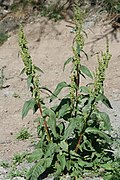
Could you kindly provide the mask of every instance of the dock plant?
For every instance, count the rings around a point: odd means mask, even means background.
[[[27,160],[34,164],[25,177],[29,180],[36,180],[39,178],[43,179],[48,176],[52,176],[55,179],[63,179],[68,176],[72,179],[81,180],[87,177],[103,177],[105,180],[110,179],[114,179],[114,174],[118,180],[119,178],[116,174],[116,170],[119,172],[120,165],[114,161],[114,152],[112,148],[112,138],[110,134],[112,129],[108,113],[99,111],[99,102],[104,104],[109,108],[113,108],[104,93],[104,88],[105,74],[111,57],[108,40],[106,49],[98,58],[98,66],[93,74],[84,64],[82,60],[84,55],[88,59],[87,55],[84,51],[84,45],[85,33],[83,29],[84,13],[76,5],[74,9],[75,31],[75,35],[72,46],[73,56],[68,59],[64,64],[64,70],[68,63],[72,63],[72,68],[70,76],[70,83],[63,81],[58,84],[54,92],[52,92],[47,88],[42,87],[36,71],[39,70],[42,74],[42,70],[34,65],[28,49],[25,35],[22,26],[20,27],[19,40],[20,51],[24,66],[22,73],[25,72],[27,76],[27,82],[32,98],[23,105],[22,115],[23,119],[31,108],[34,114],[38,109],[41,115],[37,118],[38,124],[38,128],[37,126],[39,140],[33,152],[28,155]],[[57,98],[59,100],[55,104],[48,109],[41,95],[41,89],[47,90],[50,94],[50,102]],[[93,81],[93,83],[89,83],[83,86],[81,80],[87,77]],[[68,88],[68,94],[59,99],[59,93],[62,93],[63,88]]]

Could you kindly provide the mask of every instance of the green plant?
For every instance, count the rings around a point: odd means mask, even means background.
[[[9,168],[10,164],[9,166],[9,162],[5,161],[1,161],[0,164],[1,167],[5,168]]]
[[[25,68],[21,71],[26,73],[27,77],[27,83],[32,95],[32,99],[26,102],[23,107],[22,114],[22,119],[26,116],[30,109],[33,109],[34,114],[38,109],[41,116],[37,118],[38,124],[38,135],[40,139],[35,149],[27,158],[29,162],[33,162],[35,163],[28,173],[26,178],[29,180],[36,180],[40,177],[41,178],[50,175],[54,176],[55,179],[61,179],[68,174],[73,179],[81,179],[88,176],[95,177],[93,176],[100,177],[98,176],[107,177],[109,180],[116,172],[116,178],[118,175],[119,163],[118,164],[118,169],[115,169],[115,160],[112,145],[112,138],[110,134],[111,126],[109,117],[106,113],[99,110],[97,105],[100,102],[104,103],[107,107],[112,108],[110,102],[104,94],[104,87],[105,73],[112,55],[109,52],[108,39],[107,42],[107,46],[106,51],[102,53],[100,57],[98,55],[98,67],[93,74],[87,67],[82,64],[82,59],[81,55],[84,54],[88,58],[86,53],[84,51],[84,33],[83,28],[84,14],[76,5],[74,11],[75,21],[75,36],[72,49],[73,51],[73,57],[71,57],[65,62],[64,67],[69,63],[72,62],[72,71],[70,77],[70,84],[64,81],[58,84],[53,94],[47,87],[42,87],[38,78],[37,71],[38,70],[42,72],[42,70],[35,66],[32,61],[27,45],[26,39],[22,27],[20,27],[19,39],[19,43],[21,50],[21,56],[25,66]],[[41,96],[41,90],[45,90],[51,93],[50,100],[51,101],[58,97],[63,88],[68,88],[69,93],[64,97],[53,107],[47,108]],[[94,83],[90,83],[85,86],[81,86],[81,76],[86,77],[86,76],[92,79]]]
[[[120,13],[120,1],[118,0],[101,0],[101,2],[100,2],[103,7],[105,7],[106,10],[110,13],[116,13],[116,14]]]
[[[7,33],[3,32],[0,32],[0,45],[2,45],[6,40],[7,42],[8,37]]]
[[[27,128],[23,128],[18,132],[20,133],[17,133],[16,139],[21,140],[29,139],[30,136],[31,138],[31,134],[29,133]]]
[[[3,66],[0,70],[0,89],[2,89],[4,84],[5,79],[4,70],[6,67],[7,66]]]
[[[27,170],[25,169],[22,170],[18,170],[18,169],[14,167],[14,168],[11,169],[7,177],[8,178],[11,180],[15,177],[25,177],[25,174]]]
[[[43,6],[41,9],[41,16],[45,16],[50,18],[48,19],[52,19],[56,21],[57,21],[61,19],[63,19],[63,17],[61,13],[63,9],[64,8],[60,6],[59,8],[58,4],[57,3],[57,5],[53,5]]]
[[[25,152],[22,153],[14,154],[13,158],[12,159],[12,164],[14,165],[18,165],[22,163],[26,158],[26,156],[29,154]]]

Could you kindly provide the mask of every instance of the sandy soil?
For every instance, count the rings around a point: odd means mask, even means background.
[[[38,114],[38,112],[34,117],[30,111],[29,114],[23,121],[21,117],[21,112],[24,102],[29,99],[30,95],[27,89],[26,80],[24,75],[20,76],[19,75],[23,67],[22,59],[19,57],[18,36],[18,31],[12,33],[10,38],[8,40],[4,45],[0,47],[0,68],[7,66],[4,70],[4,74],[5,78],[4,87],[8,85],[10,86],[0,90],[0,161],[5,159],[9,160],[15,153],[31,149],[31,142],[36,135],[35,129],[36,125],[34,121]],[[68,23],[64,21],[61,21],[57,23],[53,23],[52,21],[48,21],[44,18],[40,20],[36,20],[36,22],[26,25],[24,29],[29,43],[28,44],[34,63],[41,68],[45,72],[41,76],[41,84],[48,87],[53,91],[57,83],[64,80],[69,81],[69,74],[71,66],[69,64],[63,74],[63,65],[66,59],[70,57],[72,54],[71,48],[74,35],[71,31],[71,28],[66,26]],[[110,99],[113,106],[113,110],[107,110],[110,114],[112,125],[113,123],[114,128],[120,128],[120,64],[120,31],[118,30],[113,33],[109,33],[112,29],[110,24],[104,26],[104,22],[100,22],[95,25],[89,28],[89,24],[86,22],[85,27],[88,37],[86,40],[85,51],[88,53],[89,59],[88,63],[83,57],[83,62],[89,66],[91,70],[95,69],[97,62],[96,58],[96,54],[105,48],[105,36],[108,32],[108,34],[110,45],[110,50],[112,54],[112,59],[109,65],[109,69],[107,71],[105,85],[105,90],[106,94]],[[32,132],[33,136],[30,140],[22,141],[16,140],[16,133],[18,133],[22,127],[27,127],[29,132]]]

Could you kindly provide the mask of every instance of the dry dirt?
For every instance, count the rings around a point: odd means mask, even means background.
[[[5,87],[0,90],[0,160],[9,160],[15,153],[31,149],[31,143],[36,135],[35,129],[36,125],[34,121],[38,114],[38,112],[34,117],[30,111],[29,114],[26,118],[22,120],[21,113],[22,108],[25,101],[29,99],[30,95],[27,88],[25,76],[23,75],[21,76],[19,75],[23,67],[23,63],[19,55],[18,36],[18,31],[11,33],[11,36],[6,43],[0,47],[0,68],[7,66],[4,70],[5,81],[3,85]],[[69,73],[72,65],[68,65],[64,73],[63,72],[63,65],[66,59],[70,57],[72,54],[71,48],[74,35],[71,31],[72,29],[65,25],[71,25],[64,21],[62,21],[55,23],[44,18],[36,20],[34,23],[28,24],[24,27],[25,32],[27,37],[29,49],[34,63],[41,68],[44,72],[44,74],[41,74],[41,84],[47,87],[53,91],[57,83],[64,80],[69,81]],[[113,110],[106,110],[109,112],[113,126],[117,129],[120,128],[120,121],[119,123],[120,115],[120,33],[119,29],[112,33],[109,33],[112,29],[110,24],[104,26],[104,22],[98,22],[93,26],[89,23],[85,23],[85,31],[87,32],[88,38],[86,38],[85,49],[89,57],[89,61],[83,59],[83,63],[87,64],[90,68],[90,69],[94,70],[96,66],[97,62],[96,54],[105,48],[105,36],[108,32],[110,46],[110,50],[112,54],[112,58],[107,71],[105,85],[105,92],[111,101],[113,106]],[[30,140],[20,141],[16,140],[16,133],[18,133],[22,127],[27,127],[29,131],[34,135]],[[10,86],[5,88],[8,84]]]

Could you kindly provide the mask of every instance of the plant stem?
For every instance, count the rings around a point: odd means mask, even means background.
[[[76,105],[75,110],[76,108],[75,112],[75,116],[77,116],[77,112],[78,102],[78,91],[80,83],[80,79],[79,68],[77,64],[77,66],[76,75],[77,73],[76,78],[76,83],[75,81],[76,85]]]
[[[78,142],[76,146],[75,151],[77,154],[79,147],[79,146],[81,142],[83,134],[82,132],[79,137]]]
[[[51,139],[49,131],[46,120],[44,120],[44,127],[47,134],[48,140],[51,141]],[[42,116],[42,110],[40,102],[39,101],[38,106],[40,113],[41,118]]]

